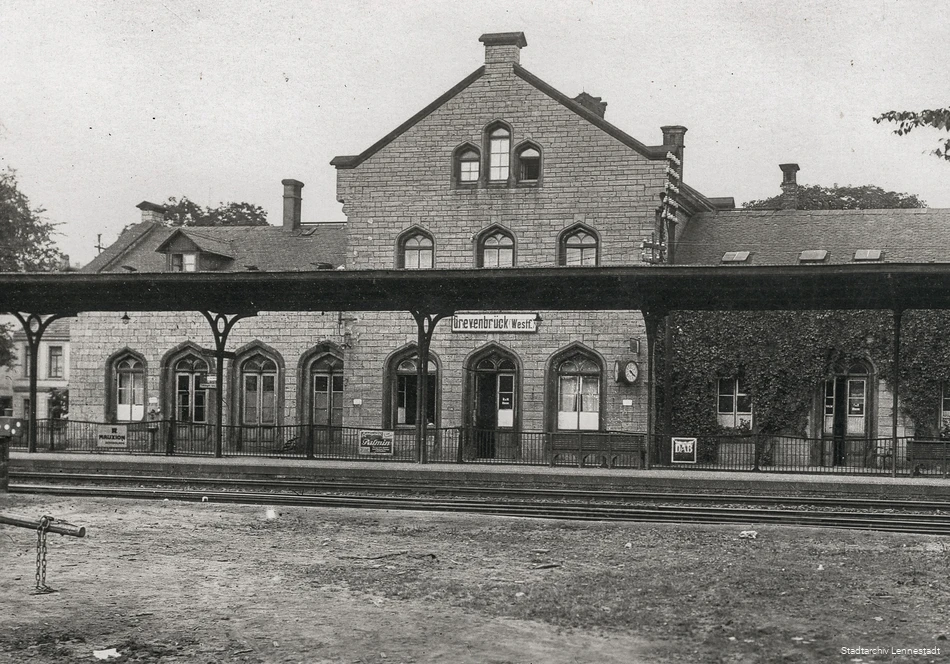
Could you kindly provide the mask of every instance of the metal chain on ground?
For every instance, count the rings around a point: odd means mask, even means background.
[[[33,594],[45,594],[54,592],[56,591],[46,585],[47,549],[47,531],[51,522],[53,521],[53,517],[47,516],[43,516],[40,520],[37,529],[38,541],[37,539],[36,570],[36,585]]]

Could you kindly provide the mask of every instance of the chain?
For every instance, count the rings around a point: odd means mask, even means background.
[[[36,586],[33,594],[45,594],[54,592],[56,591],[46,585],[47,551],[47,531],[51,522],[53,521],[53,517],[43,516],[40,520],[37,530],[38,540],[37,540],[36,569]]]

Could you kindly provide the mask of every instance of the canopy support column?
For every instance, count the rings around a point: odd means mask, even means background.
[[[39,346],[43,335],[51,323],[62,318],[75,316],[75,313],[62,313],[50,315],[44,318],[42,314],[31,313],[25,314],[13,310],[12,315],[16,317],[23,329],[27,339],[30,367],[29,384],[30,404],[28,418],[29,423],[28,436],[28,452],[33,453],[37,451],[37,420],[38,362]]]
[[[201,312],[210,324],[215,343],[216,373],[216,412],[215,435],[215,457],[220,459],[223,455],[223,394],[224,390],[223,377],[223,366],[225,358],[234,359],[234,353],[227,353],[225,349],[228,337],[234,325],[241,319],[256,316],[257,312],[231,314],[217,313],[202,310]]]
[[[451,313],[427,313],[417,310],[409,311],[417,323],[417,349],[418,353],[417,374],[416,425],[416,459],[418,463],[423,464],[428,463],[427,426],[427,418],[429,398],[428,389],[428,364],[430,344],[436,324]]]
[[[898,443],[899,390],[900,382],[900,354],[902,309],[894,309],[892,313],[893,317],[893,334],[892,361],[894,373],[892,400],[892,476],[897,477]]]
[[[654,450],[657,446],[655,404],[656,400],[655,387],[655,343],[659,324],[668,312],[643,310],[642,314],[644,319],[647,339],[647,416],[646,436],[647,440],[646,448],[645,463],[646,469],[650,469],[654,460],[653,455]]]

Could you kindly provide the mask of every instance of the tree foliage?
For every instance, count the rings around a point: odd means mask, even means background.
[[[805,435],[808,415],[816,412],[822,383],[857,360],[868,360],[875,369],[875,376],[894,386],[892,349],[893,323],[890,312],[860,311],[827,311],[819,312],[676,312],[669,317],[672,343],[671,354],[673,433],[706,436],[722,432],[717,419],[716,401],[719,378],[742,377],[753,402],[753,421],[758,432]],[[923,311],[903,315],[900,377],[902,407],[922,431],[934,431],[943,381],[950,381],[950,342],[939,334],[950,325],[950,313]],[[804,209],[924,208],[924,203],[915,195],[884,191],[876,186],[840,187],[799,187],[799,205]],[[746,208],[773,209],[779,206],[780,196],[747,203]],[[658,335],[657,360],[661,364],[667,360],[662,335]],[[661,389],[658,395],[661,405],[666,398]]]
[[[15,171],[11,169],[0,171],[0,271],[5,272],[28,271],[48,271],[60,268],[66,257],[59,251],[53,239],[55,225],[43,217],[45,210],[40,207],[32,208],[26,195],[19,189]]]
[[[904,135],[910,133],[914,128],[927,127],[950,132],[950,108],[944,109],[930,109],[917,112],[909,111],[888,111],[873,119],[876,123],[887,122],[896,123],[897,127],[893,132],[898,135]],[[932,151],[934,155],[950,162],[950,138],[940,139],[940,147]]]
[[[180,198],[170,197],[166,203],[165,221],[171,226],[175,227],[182,226],[259,226],[267,225],[266,212],[262,207],[245,202],[236,202],[220,203],[218,207],[204,207],[190,200],[185,195]]]
[[[917,195],[886,191],[879,187],[871,185],[859,186],[843,186],[823,187],[819,185],[798,186],[798,208],[809,210],[862,209],[925,208],[926,204]],[[765,199],[749,201],[742,206],[749,209],[776,209],[781,207],[782,194]]]

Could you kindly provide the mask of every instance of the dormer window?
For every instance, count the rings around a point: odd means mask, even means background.
[[[197,271],[197,253],[173,253],[171,256],[171,271],[176,272],[193,272]]]
[[[498,126],[489,131],[489,182],[505,182],[509,179],[510,161],[510,153],[511,135],[509,130],[503,126]]]
[[[799,261],[803,263],[813,263],[824,262],[827,258],[828,254],[827,250],[803,250],[799,256]]]
[[[873,250],[856,250],[854,256],[853,260],[858,261],[878,261],[882,259],[882,250],[875,249]]]

